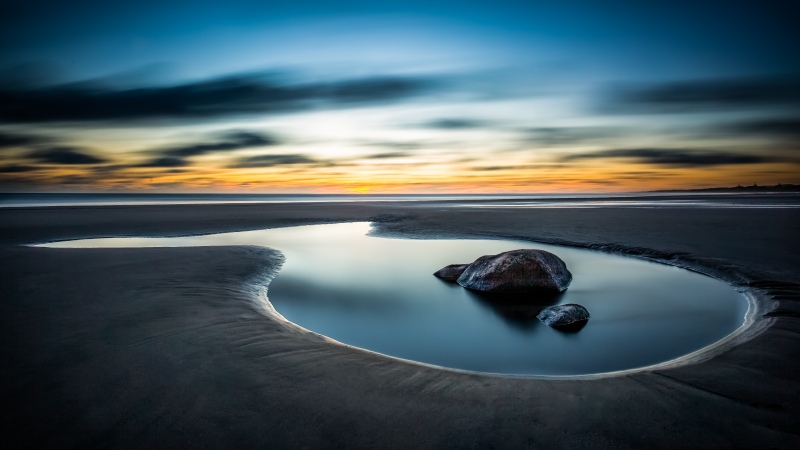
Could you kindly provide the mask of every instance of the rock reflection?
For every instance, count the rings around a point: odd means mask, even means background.
[[[517,294],[493,295],[465,289],[466,295],[478,304],[494,313],[509,325],[521,330],[530,330],[542,324],[536,316],[545,307],[556,305],[564,297],[564,293],[545,292],[534,294]]]

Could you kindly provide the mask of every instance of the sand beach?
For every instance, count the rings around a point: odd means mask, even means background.
[[[502,204],[489,207],[441,202],[316,203],[25,207],[0,209],[0,314],[3,435],[22,447],[382,448],[761,448],[796,448],[800,443],[800,308],[800,208],[692,208],[684,207],[520,208]],[[373,221],[377,235],[408,238],[512,238],[617,253],[688,268],[726,281],[749,295],[755,308],[747,326],[726,342],[668,366],[628,373],[558,379],[492,376],[448,370],[394,359],[342,345],[288,323],[260,307],[266,285],[278,272],[284,257],[274,249],[250,246],[178,248],[60,249],[31,247],[27,244],[92,237],[129,236],[171,236],[350,221]]]

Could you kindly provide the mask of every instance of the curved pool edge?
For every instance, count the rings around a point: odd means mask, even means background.
[[[747,310],[741,325],[721,339],[685,355],[656,364],[617,371],[577,375],[553,375],[511,374],[475,371],[447,367],[394,356],[344,343],[325,335],[308,329],[287,319],[275,309],[268,297],[269,284],[279,273],[282,265],[262,277],[249,281],[256,302],[264,315],[290,329],[322,340],[327,343],[386,358],[398,362],[460,374],[515,379],[560,380],[589,380],[623,376],[633,374],[682,367],[702,363],[754,338],[769,328],[775,319],[763,316],[775,307],[767,303],[770,293],[743,283],[748,278],[743,273],[727,274],[718,268],[691,259],[685,254],[671,254],[668,259],[664,258],[665,253],[641,247],[626,247],[620,244],[607,245],[497,234],[427,233],[421,231],[409,232],[397,232],[381,228],[382,221],[370,221],[371,228],[368,235],[379,238],[426,239],[477,239],[514,240],[591,250],[627,257],[631,257],[695,272],[726,283],[742,294],[747,302]],[[283,255],[279,249],[272,249]]]

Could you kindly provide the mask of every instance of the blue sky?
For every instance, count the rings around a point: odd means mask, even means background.
[[[0,190],[138,190],[303,192],[584,191],[687,187],[749,183],[799,182],[800,100],[797,9],[791,2],[486,2],[242,1],[28,2],[8,7],[0,28]]]

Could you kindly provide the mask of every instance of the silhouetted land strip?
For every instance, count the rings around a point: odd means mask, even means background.
[[[715,193],[781,193],[785,192],[790,193],[800,192],[800,185],[796,184],[759,185],[755,184],[754,185],[744,186],[739,185],[734,187],[720,187],[696,189],[674,190],[666,190],[652,191],[655,192],[692,192]]]
[[[800,214],[799,208],[635,209],[631,208],[537,209],[494,208],[490,210],[396,203],[280,204],[19,208],[0,210],[0,395],[3,417],[0,433],[16,445],[53,447],[364,448],[799,448],[800,442]],[[279,320],[273,313],[258,310],[257,289],[279,270],[282,256],[273,250],[246,246],[220,247],[113,249],[58,249],[26,247],[20,244],[89,237],[205,233],[318,223],[374,220],[381,235],[411,237],[492,237],[526,239],[620,253],[686,266],[721,278],[755,295],[758,309],[745,333],[688,364],[596,378],[550,379],[495,377],[450,371],[397,360],[339,345]],[[526,322],[511,309],[497,312]]]

